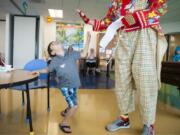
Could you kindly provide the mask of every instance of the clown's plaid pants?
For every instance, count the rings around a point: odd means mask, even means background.
[[[157,34],[154,30],[150,29],[144,29],[137,31],[125,33],[126,32],[121,32],[119,38],[118,45],[115,57],[116,61],[115,66],[115,76],[116,82],[115,91],[117,98],[118,105],[120,110],[120,113],[123,114],[129,113],[135,110],[135,91],[137,91],[140,105],[140,110],[143,124],[153,124],[155,121],[158,90],[157,55],[156,50],[157,52],[157,44],[158,38]]]

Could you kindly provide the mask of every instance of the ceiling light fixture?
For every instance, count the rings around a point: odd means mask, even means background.
[[[49,15],[53,18],[63,18],[63,10],[53,9],[48,9],[49,13]]]

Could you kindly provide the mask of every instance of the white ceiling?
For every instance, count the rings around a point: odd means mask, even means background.
[[[48,8],[50,8],[59,9],[59,8],[64,10],[64,19],[62,20],[69,21],[77,21],[81,19],[76,15],[75,10],[75,9],[79,8],[83,10],[87,13],[90,18],[101,18],[105,15],[107,8],[106,8],[110,0],[30,0],[31,2],[30,4],[29,5],[28,12],[26,12],[30,15],[40,15],[47,16],[48,14]],[[176,21],[180,21],[180,0],[169,0],[168,3],[168,13],[160,19],[164,23]],[[4,19],[5,17],[5,13],[17,14],[21,14],[20,13],[9,1],[10,0],[0,0],[0,19]],[[18,4],[19,4],[21,0],[13,0]],[[31,1],[41,1],[41,3],[39,3],[33,2]]]

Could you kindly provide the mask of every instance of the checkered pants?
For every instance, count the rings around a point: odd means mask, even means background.
[[[140,111],[143,123],[144,124],[153,124],[155,121],[156,109],[158,92],[159,84],[159,70],[158,70],[160,62],[158,62],[157,57],[162,60],[163,52],[161,57],[157,56],[158,50],[157,49],[157,45],[164,45],[165,48],[167,46],[163,44],[159,44],[157,33],[153,30],[149,28],[150,29],[143,29],[139,31],[130,32],[126,33],[125,32],[121,32],[119,37],[118,46],[115,57],[116,61],[115,68],[115,76],[116,82],[115,87],[115,91],[117,98],[118,105],[120,110],[120,113],[123,114],[129,113],[135,110],[135,93],[137,90],[140,106]],[[165,42],[164,38],[163,39]]]

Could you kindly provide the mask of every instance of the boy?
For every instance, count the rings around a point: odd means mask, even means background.
[[[46,69],[34,72],[35,73],[41,73],[54,72],[55,70],[60,85],[59,87],[62,93],[65,98],[68,105],[67,109],[60,114],[64,117],[64,118],[62,122],[59,124],[59,128],[65,133],[72,133],[71,128],[68,123],[69,119],[74,115],[77,110],[77,89],[80,85],[80,80],[76,62],[79,58],[88,56],[87,55],[90,41],[90,33],[87,33],[87,41],[84,49],[82,53],[74,51],[70,53],[69,52],[64,50],[62,44],[59,43],[54,41],[50,43],[47,50],[49,54],[50,57],[52,57],[52,60],[48,68],[49,69]]]

